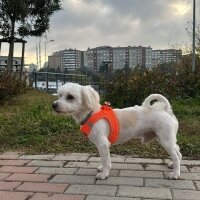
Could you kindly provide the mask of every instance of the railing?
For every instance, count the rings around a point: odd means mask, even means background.
[[[42,72],[34,72],[33,82],[33,86],[34,88],[48,92],[53,92],[57,91],[58,87],[59,87],[67,82],[71,82],[78,83],[82,85],[86,85],[88,84],[86,75],[70,74],[60,73]]]
[[[43,72],[34,72],[33,80],[33,84],[32,86],[37,89],[50,93],[53,93],[57,91],[59,87],[66,83],[67,82],[79,83],[81,85],[91,85],[100,95],[104,95],[105,93],[105,83],[96,82],[92,82],[88,80],[86,75],[70,74],[59,73]]]

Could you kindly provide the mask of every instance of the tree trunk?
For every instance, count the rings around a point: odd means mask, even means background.
[[[8,60],[7,67],[7,71],[10,73],[12,73],[13,67],[13,59],[14,45],[14,32],[15,26],[15,22],[13,19],[12,23],[12,27],[10,39],[9,51]]]

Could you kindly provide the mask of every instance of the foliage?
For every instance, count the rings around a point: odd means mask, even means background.
[[[200,23],[196,23],[195,26],[195,49],[198,55],[199,54],[200,56]],[[188,22],[187,25],[186,30],[192,42],[193,36],[193,22]]]
[[[182,73],[178,75],[174,74],[167,74],[163,73],[157,69],[154,69],[154,71],[134,71],[128,74],[122,72],[115,75],[112,81],[106,84],[105,89],[106,93],[105,94],[105,99],[111,102],[115,106],[122,107],[131,106],[137,104],[141,104],[144,99],[149,95],[153,93],[159,93],[165,96],[170,99],[177,98],[182,98],[195,97],[199,95],[200,87],[200,73],[192,74],[188,74]]]
[[[0,73],[0,105],[3,104],[7,101],[11,101],[13,98],[13,97],[26,92],[27,87],[26,82],[21,80],[16,76],[15,75],[11,76],[11,75],[6,73],[2,73],[1,75]]]
[[[16,34],[22,37],[33,36],[40,36],[45,33],[49,29],[50,25],[50,18],[53,13],[61,9],[61,5],[60,4],[61,0],[0,0],[0,34],[4,37],[9,37],[9,54],[8,58],[7,71],[12,72],[13,63],[14,45]]]
[[[18,34],[18,35],[23,37],[26,36],[41,36],[45,31],[49,29],[49,19],[52,14],[56,11],[60,10],[61,9],[60,0],[6,0],[2,0],[0,4],[0,34],[4,37],[10,37],[12,32],[12,29],[14,29],[13,25],[16,26],[16,31],[14,35]]]

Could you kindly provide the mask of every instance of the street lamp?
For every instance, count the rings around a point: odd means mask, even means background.
[[[196,71],[195,70],[195,9],[196,7],[195,2],[196,4],[195,0],[193,0],[193,39],[192,50],[193,48],[192,53],[192,72]]]
[[[46,44],[50,42],[53,42],[55,40],[47,40],[49,41],[45,41],[45,65],[46,63]],[[47,70],[48,65],[47,63],[46,72]]]

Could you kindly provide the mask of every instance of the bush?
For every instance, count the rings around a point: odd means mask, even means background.
[[[27,88],[26,82],[19,79],[17,76],[9,74],[10,73],[3,73],[1,74],[0,75],[0,104],[3,104],[8,101],[11,101],[15,95],[16,96],[25,93]]]
[[[141,104],[145,98],[149,95],[153,93],[158,93],[163,95],[167,97],[168,99],[181,98],[195,97],[199,95],[200,87],[200,74],[178,74],[180,75],[172,74],[166,74],[156,70],[154,71],[135,71],[128,74],[121,72],[116,74],[111,82],[106,84],[105,89],[106,93],[105,94],[105,99],[111,102],[113,106],[123,107],[132,106],[136,104]]]

